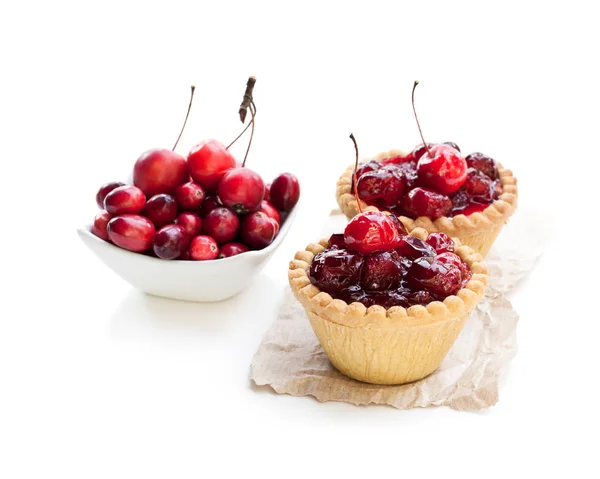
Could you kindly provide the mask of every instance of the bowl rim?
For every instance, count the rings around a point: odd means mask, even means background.
[[[244,253],[229,257],[211,260],[203,260],[199,261],[193,260],[179,260],[181,259],[167,260],[147,255],[142,252],[140,253],[127,250],[119,247],[94,235],[91,231],[92,222],[84,225],[77,227],[77,232],[81,235],[87,238],[122,254],[134,255],[143,261],[148,261],[175,264],[190,264],[194,265],[203,264],[219,264],[232,263],[236,261],[241,261],[245,258],[247,259],[267,256],[276,249],[286,236],[290,229],[300,204],[300,200],[289,213],[286,219],[281,226],[279,231],[273,242],[263,249],[257,250],[250,250]]]

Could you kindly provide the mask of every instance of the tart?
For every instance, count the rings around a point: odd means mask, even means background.
[[[441,233],[430,235],[426,230],[416,227],[408,235],[392,214],[365,211],[351,220],[343,235],[334,235],[297,252],[289,267],[288,276],[292,292],[304,308],[311,325],[332,364],[342,373],[357,380],[374,384],[402,384],[424,378],[438,368],[457,337],[470,313],[483,296],[488,276],[480,254]],[[445,275],[442,282],[431,283],[432,275],[419,273],[424,267]],[[396,235],[388,235],[388,223],[397,225]],[[360,228],[370,220],[369,228]]]
[[[389,211],[396,215],[409,232],[418,227],[430,232],[442,232],[471,247],[485,257],[504,225],[515,211],[517,204],[517,182],[511,171],[504,168],[488,156],[481,153],[473,153],[465,157],[463,178],[443,178],[451,168],[440,168],[438,175],[431,175],[422,164],[444,155],[460,156],[460,150],[453,142],[439,145],[428,144],[428,150],[422,144],[407,154],[398,150],[391,150],[362,161],[357,171],[357,196],[354,191],[353,180],[354,166],[349,166],[338,180],[336,192],[337,201],[343,213],[350,219],[359,213],[359,209]]]

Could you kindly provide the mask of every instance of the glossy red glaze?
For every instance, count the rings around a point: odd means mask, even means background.
[[[133,175],[134,185],[140,188],[148,198],[161,193],[170,193],[179,185],[187,181],[188,175],[188,167],[186,159],[173,151],[165,149],[153,149],[145,152],[139,157],[134,166]]]
[[[448,196],[424,188],[416,187],[409,192],[402,200],[402,208],[406,215],[413,218],[424,216],[434,220],[440,217],[445,216],[449,213],[452,207],[452,202]]]
[[[236,167],[236,162],[234,158],[224,145],[218,141],[213,139],[201,141],[190,152],[188,156],[188,161],[190,174],[194,181],[206,189],[215,190],[224,174],[229,170]]]

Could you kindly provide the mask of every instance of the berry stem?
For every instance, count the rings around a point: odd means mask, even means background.
[[[252,143],[255,127],[255,122],[256,108],[253,100],[251,100],[249,107],[252,116],[250,124],[251,124],[251,132],[249,141],[242,165],[242,167],[244,167],[246,162],[249,151]]]
[[[176,141],[172,149],[173,152],[177,146],[180,139],[186,126],[188,118],[190,113],[194,95],[195,90],[195,86],[193,84],[191,87],[191,92],[190,99],[187,112],[185,118],[182,128]]]
[[[363,212],[361,205],[361,201],[358,194],[357,187],[357,174],[359,155],[357,143],[353,134],[351,132],[350,137],[354,145],[356,155],[355,160],[355,166],[353,174],[353,180],[355,196],[357,203],[360,214]]]
[[[424,138],[422,132],[418,118],[415,107],[415,103],[414,99],[415,91],[416,88],[419,83],[418,81],[415,81],[413,86],[412,93],[412,106],[415,118],[421,138],[426,150],[430,157],[431,159],[432,157],[428,144],[426,143]]]

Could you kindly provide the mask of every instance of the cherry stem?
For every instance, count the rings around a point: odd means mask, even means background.
[[[247,158],[252,142],[254,134],[255,126],[255,122],[256,108],[253,100],[250,101],[249,109],[251,113],[252,116],[250,124],[251,126],[251,132],[249,141],[242,165],[244,168]]]
[[[420,82],[416,81],[415,80],[412,92],[412,106],[415,118],[421,138],[426,150],[430,157],[431,158],[433,158],[430,151],[428,144],[425,142],[420,125],[416,111],[414,97],[416,88],[419,83]]]
[[[191,92],[190,99],[187,112],[185,118],[182,128],[176,141],[172,149],[173,152],[177,146],[180,139],[186,126],[191,109],[192,104],[195,90],[195,86],[193,84],[191,87]]]
[[[355,166],[353,174],[353,180],[355,197],[356,199],[359,211],[361,214],[363,211],[361,205],[361,201],[358,194],[357,187],[357,174],[359,155],[357,143],[353,134],[351,132],[350,138],[353,142],[356,154],[355,162]]]

